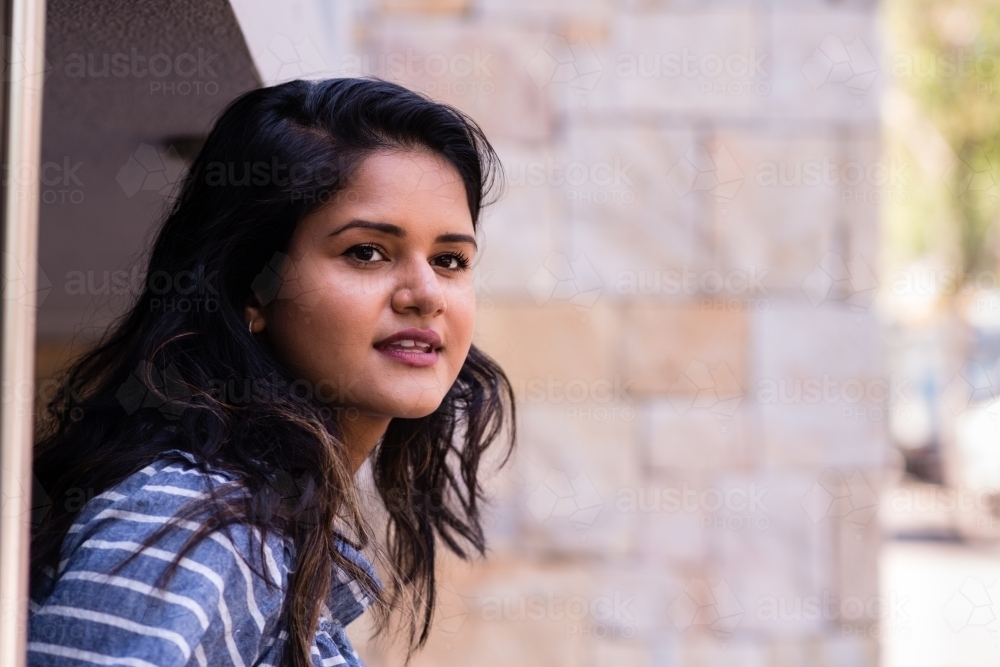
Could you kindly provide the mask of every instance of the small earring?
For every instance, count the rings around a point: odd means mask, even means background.
[[[253,335],[253,328],[252,330],[253,319],[251,319],[249,323],[248,328],[250,334]]]

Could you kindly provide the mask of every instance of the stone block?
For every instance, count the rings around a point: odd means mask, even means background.
[[[531,177],[544,167],[552,152],[544,146],[528,147],[510,141],[494,144],[504,169],[506,187],[503,197],[494,205],[484,208],[478,236],[480,245],[476,266],[478,272],[477,291],[481,309],[486,309],[499,298],[526,301],[532,301],[532,287],[547,275],[546,264],[562,251],[559,241],[566,228],[564,206],[554,188],[547,187],[540,177]],[[535,295],[544,300],[546,293],[534,290]]]
[[[629,304],[624,318],[625,334],[625,375],[633,380],[635,394],[665,394],[694,397],[687,409],[706,408],[724,414],[737,405],[746,385],[747,321],[743,312],[705,310],[697,305],[676,305],[648,300]]]
[[[829,467],[844,470],[881,468],[886,464],[888,445],[885,420],[875,420],[860,410],[874,410],[873,406],[849,407],[825,404],[811,405],[790,405],[770,404],[760,406],[764,455],[769,465],[798,468],[816,466],[821,468]]]
[[[381,11],[388,14],[401,13],[444,14],[465,13],[469,8],[469,0],[378,0],[378,6]]]
[[[646,459],[651,466],[659,468],[706,471],[721,468],[739,467],[751,461],[754,439],[753,420],[738,407],[731,415],[721,408],[719,403],[708,407],[696,406],[689,394],[653,400],[648,409],[647,425],[648,443]]]
[[[877,132],[860,130],[852,133],[844,142],[847,158],[840,170],[841,203],[844,211],[843,225],[847,234],[850,257],[859,254],[876,275],[878,274],[881,225],[881,213],[894,203],[905,203],[913,200],[917,165],[912,163],[909,157],[899,154],[887,154]]]
[[[752,638],[734,638],[727,641],[708,635],[687,638],[679,647],[674,664],[686,667],[770,667],[766,644],[758,639]]]
[[[848,310],[827,305],[811,309],[782,304],[753,317],[754,365],[752,390],[748,399],[759,405],[765,450],[772,464],[782,466],[815,466],[840,468],[877,468],[884,463],[887,445],[887,425],[891,410],[906,402],[907,388],[899,379],[882,376],[878,327],[872,316],[857,317]]]
[[[725,270],[739,270],[767,274],[760,280],[769,294],[788,293],[803,297],[802,284],[831,249],[841,216],[841,194],[836,182],[836,173],[843,159],[835,137],[822,129],[811,135],[792,135],[776,130],[738,131],[718,131],[713,138],[716,153],[726,152],[743,178],[739,188],[730,196],[712,197],[711,208],[712,238],[718,264]]]
[[[863,0],[832,8],[827,2],[715,5],[693,2],[567,0],[486,0],[471,11],[465,0],[386,0],[366,31],[368,63],[402,55],[403,68],[394,79],[472,114],[496,146],[510,180],[505,200],[484,215],[478,262],[476,344],[495,357],[513,381],[519,406],[519,447],[509,467],[489,478],[491,558],[471,566],[442,567],[440,607],[430,642],[414,664],[638,665],[799,667],[877,664],[872,618],[843,619],[839,601],[877,597],[877,480],[888,449],[886,424],[895,386],[883,373],[876,317],[879,200],[905,185],[906,173],[885,162],[878,137],[878,99],[886,74],[879,62],[873,3]],[[629,618],[594,619],[590,603],[616,593],[631,598]],[[548,601],[578,597],[588,609],[577,619],[553,612]],[[839,608],[831,619],[812,611],[827,595]],[[387,653],[380,664],[399,663]]]
[[[815,308],[787,302],[774,302],[767,312],[753,314],[752,321],[754,397],[761,403],[808,404],[812,403],[843,404],[880,401],[882,396],[900,388],[889,386],[889,379],[882,378],[882,361],[880,349],[880,327],[874,315],[859,316],[848,309],[825,303]],[[769,392],[774,386],[789,399],[760,400],[764,392]],[[814,390],[801,381],[819,382],[821,400],[806,399]],[[824,380],[835,381],[835,386],[824,386]],[[786,379],[784,390],[779,386]]]
[[[640,645],[624,640],[616,640],[600,638],[595,638],[592,643],[593,649],[590,665],[596,667],[609,664],[624,667],[647,667],[652,664],[649,650]]]
[[[744,116],[759,113],[768,107],[772,66],[766,20],[754,5],[740,5],[707,8],[703,5],[683,11],[659,12],[638,12],[616,16],[613,20],[605,67],[608,76],[600,77],[587,105],[603,109],[669,112],[711,117],[715,115]]]
[[[602,282],[605,294],[613,298],[634,298],[643,293],[674,300],[689,298],[697,291],[697,279],[682,284],[679,279],[690,272],[700,277],[707,266],[708,239],[704,225],[699,224],[703,194],[685,173],[678,176],[686,152],[695,144],[694,134],[684,130],[665,130],[650,126],[614,127],[584,123],[570,126],[566,147],[555,162],[561,167],[550,184],[559,194],[567,208],[571,256],[585,256]],[[661,275],[667,272],[678,279],[673,281]]]
[[[513,139],[526,142],[545,140],[551,133],[553,122],[547,95],[525,74],[525,66],[544,34],[498,27],[487,28],[468,24],[408,17],[405,21],[384,21],[371,31],[369,43],[357,52],[343,56],[342,70],[345,75],[373,75],[393,81],[458,108],[476,120],[491,139]]]
[[[720,575],[725,579],[744,611],[739,630],[757,632],[770,636],[807,636],[825,631],[826,623],[819,608],[825,590],[834,596],[832,574],[833,562],[831,532],[825,524],[813,522],[803,505],[803,501],[815,481],[808,473],[757,473],[751,479],[759,487],[758,492],[766,509],[767,527],[762,529],[752,524],[748,530],[713,530],[710,534],[710,558],[717,563]],[[817,605],[816,611],[808,604],[810,596]]]
[[[841,636],[869,637],[876,638],[879,624],[887,619],[895,609],[890,598],[897,592],[880,590],[878,579],[878,562],[881,543],[881,530],[877,517],[881,481],[879,471],[855,470],[843,474],[840,497],[834,499],[829,514],[838,514],[829,518],[835,533],[837,556],[837,592],[842,604],[842,614],[835,626]]]
[[[716,542],[720,532],[734,532],[764,540],[772,539],[770,531],[775,504],[782,501],[781,495],[772,489],[773,480],[766,475],[762,476],[757,473],[747,473],[716,471],[705,476],[705,484],[697,498],[705,513],[702,526],[707,541]]]
[[[887,81],[887,75],[879,60],[881,47],[877,34],[877,25],[872,8],[841,8],[818,7],[804,10],[781,8],[771,13],[772,75],[769,114],[775,117],[800,118],[874,124],[878,123],[880,91]]]
[[[582,563],[493,559],[488,563],[442,569],[441,597],[434,627],[427,649],[417,656],[431,664],[465,664],[497,659],[496,664],[507,664],[500,659],[518,657],[532,664],[590,664],[587,658],[599,652],[629,660],[641,660],[650,637],[663,628],[657,625],[662,616],[663,591],[676,583],[658,571],[588,566]],[[534,655],[525,654],[526,648],[541,643],[547,647]],[[481,656],[484,646],[496,647],[490,658]],[[558,658],[550,654],[549,649],[562,653]],[[503,641],[513,644],[504,648]]]
[[[598,554],[604,557],[621,556],[633,550],[637,516],[615,512],[615,494],[618,489],[639,486],[639,468],[632,430],[628,422],[567,420],[557,407],[527,405],[522,407],[516,466],[524,481],[519,514],[522,524],[524,545],[533,553]]]
[[[662,566],[673,565],[681,572],[685,568],[695,568],[705,556],[705,541],[702,515],[700,513],[679,511],[673,512],[662,506],[656,510],[646,511],[640,506],[636,509],[639,513],[638,550],[651,562]],[[616,509],[625,509],[620,494],[616,505]],[[648,483],[643,489],[649,490],[653,485]]]
[[[586,20],[598,20],[606,18],[614,8],[613,0],[539,0],[482,0],[478,4],[486,22],[500,19],[517,20],[529,24],[562,23],[570,23]]]
[[[507,373],[518,396],[530,399],[534,403],[568,407],[581,399],[600,401],[610,391],[613,398],[617,381],[619,398],[630,390],[631,377],[619,370],[621,316],[617,310],[600,304],[588,309],[579,308],[565,301],[554,300],[542,307],[525,304],[497,302],[495,308],[487,312],[480,311],[477,316],[475,343],[496,359]]]

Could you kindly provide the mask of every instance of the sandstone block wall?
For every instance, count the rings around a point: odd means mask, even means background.
[[[874,3],[501,0],[388,0],[357,5],[342,72],[387,77],[456,105],[480,122],[503,159],[509,182],[506,198],[486,215],[479,270],[477,342],[505,366],[520,397],[520,448],[515,462],[489,482],[498,500],[490,515],[491,557],[470,566],[446,561],[439,621],[417,665],[870,666],[877,664],[880,611],[876,574],[875,490],[886,458],[888,400],[881,391],[880,333],[871,305],[878,248],[879,91],[882,85]],[[388,653],[353,630],[370,665],[391,664]]]

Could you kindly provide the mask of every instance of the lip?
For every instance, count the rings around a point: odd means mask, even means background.
[[[439,335],[431,329],[408,328],[399,331],[374,344],[374,348],[383,355],[405,364],[416,367],[425,367],[433,365],[437,362],[441,348],[441,340]],[[429,352],[412,351],[396,347],[388,347],[399,340],[412,340],[427,344],[431,348]]]

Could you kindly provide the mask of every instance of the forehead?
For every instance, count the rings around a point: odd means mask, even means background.
[[[328,238],[332,231],[354,220],[390,224],[401,228],[408,239],[433,239],[445,234],[457,233],[475,236],[475,231],[468,204],[464,183],[457,171],[447,160],[429,150],[418,150],[385,150],[374,153],[363,160],[354,171],[349,182],[333,196],[330,202],[311,212],[296,227],[290,245],[292,254],[306,252],[305,248]],[[353,238],[355,232],[349,231],[347,238]]]
[[[453,224],[461,223],[472,224],[464,182],[454,166],[442,156],[425,149],[381,150],[367,157],[356,169],[339,200],[345,213],[349,210],[351,215],[378,213],[412,219],[429,216],[445,220]]]

